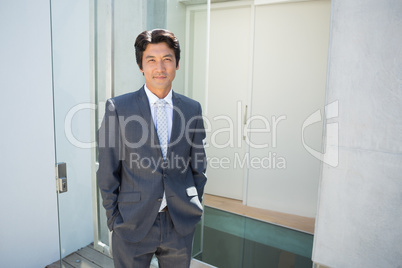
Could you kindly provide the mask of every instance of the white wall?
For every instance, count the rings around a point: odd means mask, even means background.
[[[9,1],[1,0],[0,5],[0,75],[1,101],[0,164],[1,175],[0,184],[0,210],[2,214],[0,226],[0,267],[42,267],[57,260],[59,255],[57,221],[56,195],[54,177],[54,154],[52,102],[49,0],[32,1],[28,0]]]
[[[327,92],[327,103],[339,100],[339,117],[327,122],[339,124],[339,165],[335,168],[323,165],[313,256],[314,262],[334,267],[401,267],[402,257],[402,121],[402,71],[402,2],[391,0],[384,1],[366,0],[349,1],[345,0],[332,0],[332,38],[330,50],[329,76]]]

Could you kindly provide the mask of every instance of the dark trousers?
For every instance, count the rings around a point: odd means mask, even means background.
[[[191,260],[192,244],[194,232],[191,233],[185,236],[181,236],[174,228],[169,212],[165,211],[159,213],[150,231],[142,241],[135,243],[130,242],[121,237],[113,231],[112,239],[113,257],[115,268],[149,268],[152,257],[155,254],[158,260],[160,268],[189,268]]]

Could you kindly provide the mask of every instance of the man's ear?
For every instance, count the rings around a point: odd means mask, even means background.
[[[179,65],[180,65],[178,62],[176,69],[177,71],[179,69]]]

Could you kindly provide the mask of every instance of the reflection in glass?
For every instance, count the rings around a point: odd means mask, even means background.
[[[248,267],[291,267],[308,268],[312,267],[311,255],[312,255],[313,236],[309,234],[238,215],[205,206],[204,223],[204,245],[202,254],[196,256],[197,259],[207,263],[221,268]]]

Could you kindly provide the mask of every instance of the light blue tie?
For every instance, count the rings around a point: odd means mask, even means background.
[[[156,106],[157,110],[156,112],[157,126],[157,132],[160,144],[163,157],[163,159],[166,159],[168,143],[168,133],[167,116],[165,108],[165,106],[167,103],[164,99],[160,99],[156,102]]]

